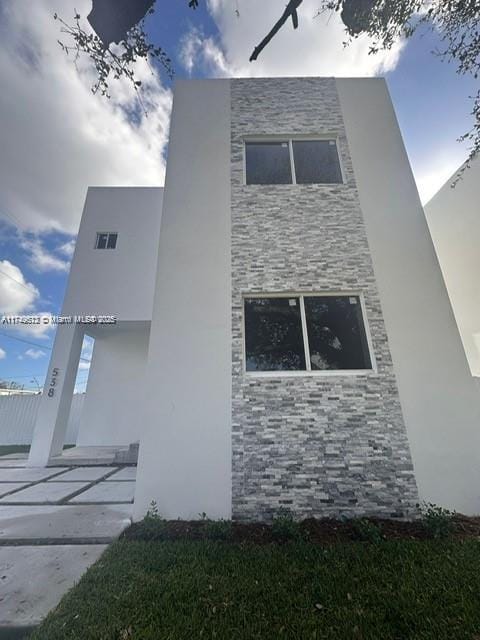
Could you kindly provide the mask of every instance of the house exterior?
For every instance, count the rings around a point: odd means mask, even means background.
[[[459,175],[460,167],[425,206],[425,214],[452,306],[472,375],[480,378],[480,287],[478,277],[480,270],[480,256],[477,239],[480,233],[480,159],[478,158]],[[458,175],[461,176],[452,189],[452,184]]]
[[[415,517],[419,498],[471,513],[480,511],[478,448],[472,426],[479,424],[480,396],[471,379],[386,85],[382,79],[269,78],[176,82],[164,194],[130,190],[90,190],[64,309],[118,315],[118,326],[98,328],[86,400],[93,393],[82,443],[110,442],[118,436],[110,408],[98,412],[99,407],[116,404],[117,414],[129,417],[119,431],[123,443],[140,439],[134,518],[142,518],[153,499],[165,518],[194,518],[204,511],[211,518],[266,520],[285,509],[299,517],[354,516],[364,515]],[[29,463],[46,464],[60,444],[70,386],[63,380],[64,401],[44,395]],[[120,247],[132,245],[115,220],[118,210],[126,230],[144,227],[151,243],[142,248],[146,263],[137,271],[137,244],[125,259],[122,272],[106,266]],[[79,352],[74,339],[58,336],[50,366],[66,373]],[[142,381],[135,396],[111,392],[119,370]],[[121,326],[133,330],[136,371],[117,354],[126,345]],[[132,317],[135,287],[144,292],[144,314]],[[97,335],[107,346],[108,357],[97,351]],[[116,280],[111,296],[100,296],[111,280]],[[104,282],[95,277],[100,264],[106,269]],[[469,434],[471,441],[455,441],[453,434]]]
[[[76,444],[82,446],[102,446],[127,445],[139,440],[138,403],[139,392],[143,387],[155,284],[163,189],[159,188],[89,188],[79,230],[68,283],[60,318],[66,321],[58,325],[41,403],[37,415],[29,462],[33,466],[43,466],[62,452],[84,335],[95,339],[89,375],[88,391],[85,395],[78,431]],[[104,322],[94,321],[93,316],[101,318]]]

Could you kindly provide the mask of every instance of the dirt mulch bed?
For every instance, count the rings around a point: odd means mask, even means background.
[[[223,539],[231,543],[249,543],[262,545],[287,541],[289,537],[274,529],[271,525],[263,523],[246,523],[236,522],[220,524],[206,520],[186,521],[179,520],[167,521],[161,519],[134,523],[121,536],[131,540],[190,540]],[[303,539],[313,544],[324,545],[353,541],[366,540],[358,526],[358,520],[350,520],[342,521],[330,519],[322,519],[308,518],[299,523],[298,530]],[[384,540],[424,540],[432,537],[420,520],[410,521],[387,519],[365,518],[361,522],[368,522],[377,527]],[[459,514],[452,516],[453,529],[452,536],[456,539],[480,538],[480,517],[470,517]]]

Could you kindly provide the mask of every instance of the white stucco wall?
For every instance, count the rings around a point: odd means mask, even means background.
[[[93,445],[102,446],[127,445],[140,439],[141,424],[138,419],[140,407],[140,399],[143,389],[148,346],[149,330],[148,323],[132,323],[130,328],[107,329],[95,341],[84,404],[76,445],[83,446]]]
[[[140,419],[145,426],[140,448],[134,511],[135,519],[142,518],[152,500],[156,500],[160,513],[167,518],[197,518],[202,511],[215,518],[231,516],[231,329],[230,238],[230,85],[228,80],[177,82],[175,88],[161,229],[158,270],[143,404],[146,409]]]
[[[58,327],[46,377],[46,387],[51,392],[43,394],[37,416],[28,464],[32,466],[46,466],[51,457],[62,451],[83,338],[85,332],[106,336],[140,323],[148,323],[152,316],[153,301],[163,194],[163,188],[142,188],[130,187],[120,188],[96,187],[88,190],[72,263],[61,315],[103,315],[116,316],[119,325],[64,324]],[[82,441],[92,444],[114,444],[110,438],[118,437],[124,445],[139,438],[127,436],[125,422],[119,427],[118,422],[104,423],[104,434],[100,429],[104,401],[94,392],[94,397],[86,403],[93,426],[83,429]],[[116,232],[118,236],[116,249],[95,250],[96,235],[100,232]],[[109,395],[118,378],[120,386],[124,385],[122,371],[123,363],[117,361],[118,367],[114,379],[99,382],[104,394]],[[118,410],[115,416],[128,415],[130,397],[122,397],[118,402]],[[112,355],[100,359],[108,371],[113,372]],[[131,349],[128,357],[134,364],[137,357]]]
[[[451,185],[456,174],[450,178],[424,208],[428,224],[450,299],[472,375],[480,376],[480,252],[479,248],[480,226],[480,157],[471,164],[471,169],[466,169],[454,189]]]
[[[62,311],[64,315],[72,314],[115,315],[121,320],[150,320],[152,313],[162,204],[163,188],[147,188],[127,187],[121,188],[95,187],[88,190]],[[99,250],[94,248],[97,232],[118,232],[117,247],[113,250]]]
[[[356,178],[384,316],[420,493],[423,499],[470,514],[480,512],[480,399],[478,386],[470,373],[444,283],[386,85],[382,79],[338,79],[337,83]]]

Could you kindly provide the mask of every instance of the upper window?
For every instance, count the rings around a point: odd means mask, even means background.
[[[315,295],[305,296],[300,295],[291,297],[244,298],[246,368],[247,372],[278,371],[368,370],[372,368],[372,364],[359,296]]]
[[[96,249],[115,249],[116,247],[118,233],[97,233],[96,241],[95,246]]]
[[[306,140],[287,139],[283,140],[257,141],[245,141],[245,148],[246,184],[324,184],[339,183],[343,182],[336,140],[326,139],[316,139]]]

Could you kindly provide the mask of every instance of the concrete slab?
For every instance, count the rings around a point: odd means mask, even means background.
[[[34,482],[46,479],[66,470],[62,468],[51,468],[47,469],[39,468],[26,468],[20,469],[16,468],[0,469],[0,482]]]
[[[0,499],[0,505],[8,503],[23,503],[56,504],[70,495],[84,487],[88,487],[89,483],[69,482],[71,483],[63,482],[42,482],[28,487],[13,494]],[[0,512],[0,520],[1,518],[1,510]]]
[[[28,483],[0,483],[0,497],[4,496],[5,494],[23,487],[28,486]]]
[[[95,481],[110,473],[115,470],[115,467],[103,466],[105,467],[79,467],[65,473],[48,481],[48,482],[71,481]]]
[[[56,465],[79,466],[102,465],[114,464],[116,454],[120,451],[124,450],[128,451],[128,447],[112,447],[106,446],[92,447],[86,446],[84,447],[74,447],[63,451],[61,455],[51,458],[49,466]]]
[[[71,505],[55,506],[51,505],[9,506],[0,506],[0,545],[10,541],[27,541],[37,542],[43,540],[58,540],[97,541],[106,542],[115,539],[131,522],[132,505],[88,505],[83,506]]]
[[[113,481],[126,480],[133,481],[136,479],[137,467],[124,467],[119,471],[114,474],[107,479],[107,481]]]
[[[105,545],[59,545],[53,546],[19,547],[0,547],[0,574],[1,586],[0,609],[0,627],[9,625],[16,626],[26,626],[38,624],[58,603],[64,594],[77,582],[88,567],[97,560],[106,548]]]
[[[0,468],[25,468],[26,466],[26,461],[23,460],[11,459],[4,460],[0,459]]]
[[[95,485],[72,499],[69,503],[106,503],[129,502],[133,501],[135,487],[135,483],[126,481],[114,482],[105,481]]]

